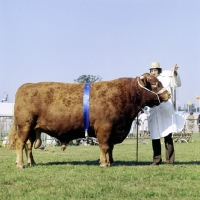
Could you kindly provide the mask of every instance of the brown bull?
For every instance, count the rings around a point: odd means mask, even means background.
[[[32,146],[35,141],[35,148],[40,147],[40,133],[44,132],[51,136],[56,138],[62,143],[63,147],[73,139],[85,137],[85,133],[83,119],[83,98],[84,84],[76,84],[49,82],[44,82],[40,83],[28,83],[21,86],[16,93],[14,112],[14,122],[9,135],[9,143],[11,148],[14,147],[17,153],[17,167],[24,168],[23,155],[23,150],[25,147],[28,162],[31,166],[35,164],[32,153]],[[92,83],[90,91],[90,112],[88,133],[89,137],[97,137],[101,153],[100,156],[100,166],[111,166],[114,162],[112,155],[114,144],[121,143],[127,136],[130,130],[133,121],[141,109],[145,106],[151,107],[169,99],[169,94],[163,87],[157,78],[146,73],[143,76],[134,78],[122,78],[111,81],[100,82]]]

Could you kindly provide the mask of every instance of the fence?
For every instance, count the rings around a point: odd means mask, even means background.
[[[8,136],[9,131],[13,122],[13,116],[6,116],[4,117],[0,117],[0,141],[2,141],[4,137]]]

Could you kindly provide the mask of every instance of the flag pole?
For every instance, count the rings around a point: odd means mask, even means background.
[[[197,105],[195,105],[196,107],[196,113],[197,111]]]
[[[200,99],[199,101],[199,113],[200,111]]]

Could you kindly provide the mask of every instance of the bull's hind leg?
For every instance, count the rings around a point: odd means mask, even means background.
[[[22,168],[26,167],[24,166],[23,155],[23,150],[25,146],[25,144],[28,138],[29,129],[30,128],[26,126],[22,127],[23,126],[19,127],[18,126],[18,130],[16,140],[16,145],[17,161],[17,168]]]
[[[36,165],[36,164],[33,157],[32,150],[34,139],[33,138],[29,138],[25,145],[25,151],[27,158],[27,162],[28,166],[31,166],[29,167]]]
[[[35,141],[34,148],[38,147],[37,148],[41,146],[42,141],[41,140],[41,131],[37,129],[35,130],[31,129],[29,133],[29,139],[27,141],[25,145],[25,151],[27,159],[27,162],[28,166],[32,167],[32,166],[36,165],[35,161],[34,160],[32,150],[33,144]]]

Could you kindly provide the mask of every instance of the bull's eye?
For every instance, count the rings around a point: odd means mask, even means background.
[[[151,79],[151,77],[147,77],[147,78],[148,83]]]

